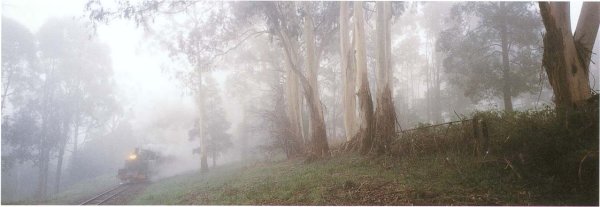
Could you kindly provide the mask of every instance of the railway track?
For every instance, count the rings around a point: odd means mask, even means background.
[[[117,196],[131,187],[131,184],[121,184],[116,186],[89,199],[81,203],[80,205],[100,205],[105,203],[113,198]]]

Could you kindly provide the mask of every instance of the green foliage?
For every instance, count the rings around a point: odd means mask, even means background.
[[[551,196],[572,192],[580,193],[581,199],[598,201],[598,114],[597,109],[593,112],[576,112],[569,115],[568,119],[572,121],[578,120],[580,124],[576,127],[566,128],[564,119],[553,109],[548,107],[539,111],[530,111],[508,113],[495,111],[475,113],[477,115],[488,121],[490,133],[490,154],[500,159],[504,159],[511,162],[516,173],[520,174],[527,182],[539,185],[551,185],[554,186],[546,189]]]
[[[213,157],[215,159],[232,147],[231,135],[227,132],[231,126],[231,122],[227,121],[221,97],[219,93],[218,84],[215,79],[210,76],[208,76],[205,81],[203,88],[204,92],[202,100],[204,104],[202,121],[203,125],[203,136],[206,136],[207,144],[207,153],[209,157]],[[193,129],[190,130],[188,135],[190,140],[196,139],[198,136],[198,121],[196,121]],[[200,153],[200,146],[193,151]]]
[[[455,122],[450,124],[438,125],[433,125],[426,123],[419,123],[416,128],[407,130],[401,132],[392,147],[392,153],[397,156],[420,156],[434,153],[444,155],[451,154],[474,155],[475,151],[474,145],[475,143],[473,139],[471,121],[469,120],[464,120],[459,122]]]
[[[541,40],[542,24],[531,3],[527,2],[466,2],[454,6],[449,17],[448,25],[453,25],[440,33],[437,48],[447,54],[444,60],[444,65],[449,76],[450,83],[462,89],[468,97],[475,101],[496,97],[500,97],[505,93],[509,93],[513,98],[524,92],[533,92],[538,79],[541,62]],[[508,77],[504,76],[502,56],[505,49],[508,57]],[[503,34],[506,34],[505,38],[506,48],[502,46]],[[510,85],[508,92],[503,88],[506,84]]]
[[[493,167],[498,172],[503,174],[499,179],[507,179],[528,186],[538,192],[539,200],[543,203],[554,204],[559,201],[577,204],[598,203],[598,113],[597,108],[591,107],[587,110],[572,112],[567,118],[559,116],[555,109],[547,107],[538,111],[531,110],[517,112],[491,111],[477,112],[472,115],[478,120],[484,120],[478,124],[481,130],[484,122],[487,127],[488,137],[487,145],[483,133],[476,138],[472,120],[465,120],[450,124],[434,126],[421,124],[418,128],[401,133],[393,147],[392,152],[397,156],[413,158],[432,154],[442,158],[457,156],[461,159],[473,158],[482,165]],[[570,127],[566,127],[569,122]]]
[[[23,25],[12,19],[2,16],[1,55],[1,64],[2,104],[3,115],[8,114],[4,110],[7,104],[18,105],[23,104],[23,92],[36,85],[34,81],[40,72],[37,66],[35,38],[31,32]],[[11,101],[6,102],[7,99]]]

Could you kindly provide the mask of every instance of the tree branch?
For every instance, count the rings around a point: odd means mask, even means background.
[[[224,51],[220,53],[214,55],[213,58],[217,58],[217,57],[225,55],[229,52],[237,48],[243,44],[247,40],[251,37],[255,37],[268,32],[269,31],[264,30],[262,31],[260,31],[254,32],[250,34],[244,38],[239,42],[232,47],[227,49]]]
[[[598,31],[599,26],[600,22],[600,2],[584,2],[581,11],[574,36],[574,40],[580,57],[586,69],[589,67],[591,56],[591,52],[593,48]]]

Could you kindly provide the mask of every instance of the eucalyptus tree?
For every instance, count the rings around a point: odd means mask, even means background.
[[[37,60],[36,53],[35,39],[32,33],[24,26],[12,19],[3,16],[2,19],[2,68],[2,81],[1,108],[4,115],[8,114],[4,111],[8,99],[21,97],[26,90],[32,87],[31,76],[35,76],[38,71],[35,66]]]
[[[469,2],[453,6],[450,16],[453,26],[443,31],[440,35],[438,45],[441,50],[447,54],[443,64],[449,72],[462,77],[451,83],[459,85],[464,89],[466,94],[474,99],[478,99],[490,97],[502,97],[505,111],[513,111],[512,98],[524,92],[531,92],[535,85],[536,71],[539,67],[541,30],[542,25],[531,3],[521,2]]]
[[[38,33],[39,45],[41,61],[44,63],[45,77],[42,89],[43,104],[42,119],[43,126],[59,124],[57,147],[57,157],[55,191],[59,191],[66,145],[73,137],[73,155],[76,156],[78,143],[79,129],[83,122],[87,121],[88,127],[101,125],[108,120],[112,113],[119,110],[114,99],[112,89],[112,69],[107,47],[103,44],[94,39],[89,39],[88,32],[83,24],[71,19],[51,19],[42,26]],[[58,122],[48,121],[57,117],[59,118]]]
[[[94,40],[90,40],[84,26],[71,19],[51,19],[43,24],[35,36],[25,33],[8,20],[4,26],[15,30],[3,30],[3,72],[11,76],[4,80],[8,87],[3,89],[12,90],[5,95],[18,91],[19,99],[2,99],[11,102],[11,114],[14,118],[3,120],[3,141],[11,152],[6,156],[17,156],[19,161],[31,161],[38,169],[37,197],[43,198],[47,195],[50,172],[55,172],[54,191],[59,191],[62,177],[66,149],[69,142],[74,143],[71,158],[76,156],[80,124],[92,128],[102,124],[118,109],[112,94],[112,71],[106,46]],[[34,48],[24,40],[30,38],[36,43]],[[53,161],[56,161],[56,170],[49,170]],[[34,69],[32,63],[28,62],[32,59],[38,63]],[[14,38],[13,32],[21,33],[18,38]],[[24,50],[32,50],[24,54]],[[17,71],[9,71],[13,69],[20,69]]]
[[[391,29],[393,34],[395,34],[393,49],[394,59],[393,65],[395,69],[394,85],[396,89],[394,100],[396,106],[397,114],[402,114],[396,118],[401,128],[416,126],[417,123],[427,121],[421,117],[426,113],[421,113],[419,108],[426,105],[417,102],[419,94],[418,86],[421,84],[422,80],[420,69],[424,67],[424,62],[427,62],[425,56],[420,54],[421,42],[421,37],[419,32],[400,32],[403,31],[419,31],[418,23],[421,17],[418,11],[418,3],[411,3],[406,6],[406,10],[398,19]]]
[[[37,77],[41,71],[36,66],[37,59],[36,54],[35,37],[27,28],[14,20],[3,16],[2,19],[2,74],[1,78],[2,88],[1,102],[2,114],[2,171],[6,172],[19,163],[28,160],[32,155],[30,150],[22,150],[27,146],[34,145],[30,141],[31,136],[26,136],[25,134],[35,134],[33,130],[29,131],[25,130],[13,130],[17,128],[26,128],[27,124],[22,123],[34,123],[34,117],[29,113],[21,113],[31,111],[26,100],[30,97],[31,91],[39,81]],[[7,104],[11,104],[13,106],[5,110]],[[25,136],[21,138],[16,138],[19,136]],[[34,128],[35,124],[30,126]]]
[[[101,1],[91,0],[86,4],[86,9],[93,24],[106,23],[114,19],[128,19],[134,21],[136,25],[141,26],[158,41],[161,46],[167,48],[172,59],[186,62],[192,69],[186,68],[173,71],[176,75],[193,94],[196,98],[196,102],[198,106],[198,125],[203,126],[203,100],[204,96],[201,82],[203,73],[217,69],[216,64],[225,62],[227,54],[249,39],[265,33],[265,31],[256,31],[253,25],[242,25],[235,19],[233,3],[225,2],[170,1],[146,0],[134,3],[126,2],[118,2],[116,7],[105,7]],[[204,133],[200,132],[201,152],[201,172],[208,171],[206,141]]]
[[[358,149],[363,154],[369,152],[372,144],[372,138],[374,130],[374,119],[373,104],[367,75],[367,58],[366,53],[365,32],[364,23],[365,25],[363,6],[363,2],[354,2],[354,8],[353,12],[354,22],[354,32],[356,67],[356,72],[357,94],[359,106],[359,120],[360,118],[358,132],[350,143],[349,148],[354,150]]]
[[[229,149],[233,144],[231,141],[231,135],[227,132],[231,126],[231,123],[226,119],[221,97],[219,94],[218,86],[215,79],[211,76],[206,76],[206,83],[204,87],[204,93],[206,98],[203,99],[205,105],[212,107],[208,107],[202,108],[204,117],[202,117],[204,126],[202,126],[203,130],[200,130],[197,124],[190,134],[190,140],[194,139],[199,136],[200,131],[204,133],[203,137],[207,140],[203,143],[208,146],[202,147],[206,149],[208,157],[212,158],[213,167],[215,167],[217,159]],[[197,148],[194,152],[199,152],[201,148]]]
[[[312,141],[313,146],[312,153],[318,157],[329,156],[329,149],[322,106],[317,78],[319,68],[322,67],[320,63],[324,52],[328,46],[329,40],[333,37],[332,33],[336,30],[335,18],[337,14],[336,4],[331,2],[327,3],[303,2],[303,6],[304,12],[303,16],[304,24],[303,36],[305,45],[306,59],[306,72],[309,87],[303,90],[313,90],[314,100],[307,98],[307,101],[312,102],[308,104],[310,109],[311,118],[310,121],[313,134]],[[324,135],[318,135],[324,132]]]
[[[238,100],[244,118],[239,127],[238,141],[245,159],[250,156],[247,150],[256,147],[263,151],[283,150],[288,159],[305,155],[305,142],[300,135],[301,126],[293,124],[294,120],[298,119],[297,123],[302,123],[299,109],[301,102],[295,102],[293,93],[290,93],[290,71],[278,46],[269,43],[269,39],[266,35],[250,41],[234,53],[237,58],[231,67],[240,69],[230,75],[227,81],[227,87],[228,93]],[[298,110],[297,118],[292,114],[293,110]],[[296,92],[296,99],[300,93]],[[289,109],[295,105],[296,109]],[[297,81],[294,86],[298,87]],[[250,144],[249,140],[254,140]]]
[[[376,43],[377,49],[376,53],[377,59],[376,66],[377,96],[377,103],[375,111],[375,142],[372,150],[379,154],[386,153],[389,149],[389,145],[396,133],[396,116],[392,96],[393,81],[391,81],[393,76],[391,63],[392,59],[391,48],[391,37],[390,30],[392,14],[391,2],[376,2],[376,9],[377,14],[376,21]]]
[[[368,63],[365,25],[364,4],[361,2],[354,2],[353,15],[354,27],[353,36],[354,48],[354,57],[356,61],[356,70],[357,96],[359,104],[359,128],[353,139],[349,142],[347,148],[351,150],[358,150],[362,155],[370,152],[380,154],[387,152],[391,139],[395,134],[396,115],[392,98],[392,76],[391,35],[390,31],[392,17],[403,11],[403,4],[392,4],[389,2],[376,2],[376,8],[377,16],[376,23],[375,40],[377,43],[375,49],[376,53],[375,66],[375,82],[377,86],[376,96],[377,106],[374,112],[373,104],[368,77]]]
[[[202,81],[203,73],[212,69],[210,61],[214,51],[210,44],[219,44],[211,40],[212,39],[206,33],[217,30],[216,26],[212,21],[217,21],[222,17],[218,11],[212,10],[209,20],[205,22],[201,21],[197,9],[192,8],[192,18],[186,18],[184,25],[172,24],[177,26],[166,31],[176,34],[174,39],[172,35],[161,35],[163,44],[168,48],[172,58],[176,58],[181,55],[194,70],[185,70],[180,76],[188,87],[193,91],[196,98],[196,103],[198,106],[198,126],[204,126],[205,116],[204,103],[205,95]],[[199,127],[198,137],[200,141],[201,169],[202,173],[208,171],[208,140],[204,131],[205,127]]]
[[[343,92],[344,122],[346,141],[350,141],[357,131],[356,113],[355,80],[356,74],[355,76],[354,55],[354,51],[351,44],[349,35],[351,30],[349,27],[349,21],[351,13],[349,11],[349,6],[347,1],[342,1],[340,4],[339,25],[340,45],[340,57],[343,84]]]
[[[295,11],[296,6],[294,2],[241,2],[237,4],[243,12],[239,12],[241,19],[256,20],[256,16],[260,19],[264,19],[267,27],[271,35],[278,38],[285,55],[285,59],[290,70],[297,76],[304,93],[310,116],[311,148],[311,157],[317,158],[329,156],[329,149],[324,118],[316,80],[319,56],[322,50],[318,43],[324,44],[329,42],[327,40],[328,34],[325,32],[317,32],[325,35],[315,35],[313,32],[322,30],[331,30],[333,24],[325,24],[330,11],[329,7],[335,6],[335,4],[328,2],[315,5],[311,5],[312,3],[303,3],[300,14]],[[300,62],[300,52],[296,43],[301,36],[305,42],[305,62]],[[299,22],[299,17],[305,22],[302,30],[295,22]],[[317,16],[319,20],[319,27],[315,27],[313,17]],[[302,73],[301,63],[306,67],[306,73]]]
[[[454,2],[432,2],[430,3],[423,3],[421,16],[419,24],[423,29],[426,35],[425,44],[425,53],[427,73],[427,83],[428,83],[426,95],[427,95],[428,109],[429,120],[438,123],[443,120],[442,113],[443,109],[442,108],[442,85],[444,81],[443,64],[444,53],[436,49],[436,44],[438,41],[439,34],[441,31],[450,27],[449,25],[445,24],[445,17],[447,17]]]
[[[568,110],[580,107],[591,97],[591,88],[589,84],[589,67],[591,59],[593,46],[598,33],[598,29],[600,22],[600,3],[596,2],[585,2],[582,7],[574,35],[571,29],[571,20],[569,14],[569,2],[540,2],[539,5],[541,15],[546,31],[543,41],[544,45],[543,64],[554,93],[554,101],[559,108]]]
[[[329,156],[329,151],[325,123],[317,85],[317,76],[320,56],[324,45],[330,43],[331,33],[335,27],[334,20],[337,14],[336,3],[330,2],[304,3],[300,8],[293,2],[235,2],[227,3],[219,2],[213,7],[207,6],[208,10],[215,9],[221,9],[219,14],[224,15],[220,24],[215,24],[222,26],[229,23],[235,23],[249,26],[260,25],[266,28],[266,32],[272,37],[277,37],[284,52],[288,66],[297,77],[304,93],[310,116],[311,142],[311,155],[316,158]],[[104,22],[111,19],[118,18],[132,19],[138,24],[146,27],[151,24],[151,20],[158,14],[182,14],[200,3],[193,1],[163,1],[149,0],[131,4],[127,2],[120,2],[116,9],[106,9],[99,0],[90,0],[86,8],[89,12],[89,17],[95,22]],[[304,42],[305,57],[300,58],[300,45],[295,43],[301,38]],[[236,29],[232,29],[230,34],[247,34]],[[215,48],[224,48],[222,38],[217,40],[223,44],[218,44]],[[246,38],[234,36],[243,42]],[[191,52],[187,55],[192,55],[199,52]],[[224,53],[231,50],[223,49]],[[302,71],[303,65],[307,71]],[[214,54],[219,52],[208,51]],[[237,48],[235,44],[231,49]],[[300,22],[304,23],[301,28]]]

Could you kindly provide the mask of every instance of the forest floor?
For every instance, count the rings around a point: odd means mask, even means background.
[[[155,181],[122,203],[110,203],[121,205],[125,204],[146,205],[150,204],[173,205],[226,205],[230,204],[243,205],[598,205],[598,198],[591,200],[575,193],[551,193],[562,187],[557,184],[533,185],[512,176],[511,169],[483,164],[473,157],[432,155],[397,158],[387,156],[377,157],[366,157],[353,154],[337,154],[328,159],[307,163],[300,159],[269,162],[256,162],[233,163],[212,168],[205,175],[195,171]],[[106,190],[117,182],[114,176],[107,175],[76,184],[46,201],[25,201],[12,204],[78,204],[93,195]]]
[[[302,160],[284,160],[270,163],[260,162],[252,164],[231,164],[218,167],[203,175],[197,172],[180,175],[154,182],[128,204],[141,205],[149,204],[178,205],[221,205],[225,204],[250,205],[579,205],[594,205],[594,203],[582,202],[578,195],[555,195],[547,193],[548,188],[555,188],[560,186],[532,186],[510,178],[510,169],[499,172],[497,168],[490,168],[477,163],[475,158],[467,158],[431,156],[406,158],[401,159],[389,157],[363,157],[351,154],[341,154],[328,159],[304,164]]]

